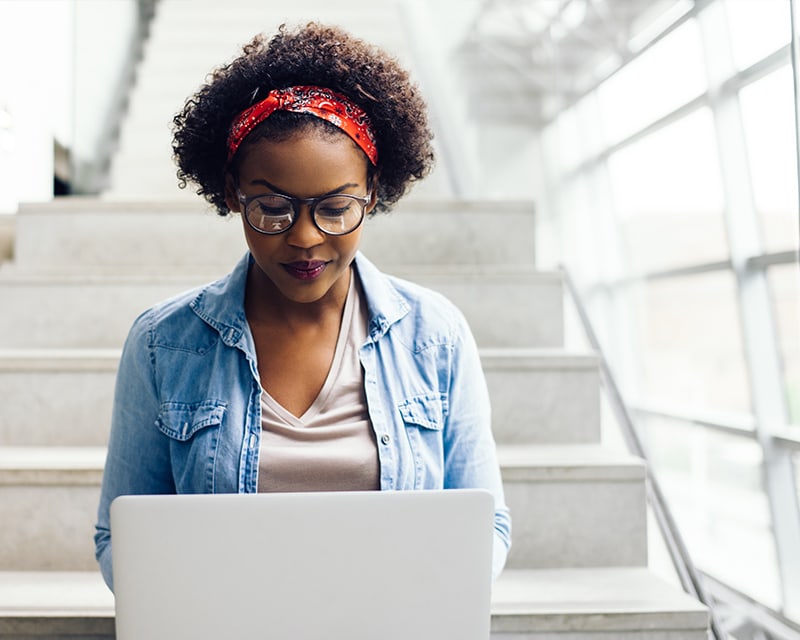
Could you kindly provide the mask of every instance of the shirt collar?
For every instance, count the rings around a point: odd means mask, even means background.
[[[359,251],[355,259],[355,265],[366,298],[369,318],[368,331],[372,340],[376,340],[388,330],[390,326],[406,315],[410,309],[409,305],[393,285],[390,278],[383,273]]]
[[[249,251],[237,264],[231,273],[225,277],[203,288],[200,292],[190,303],[192,310],[205,322],[218,331],[224,343],[230,346],[245,346],[241,342],[245,336],[249,336],[249,329],[245,314],[244,305],[245,291],[249,266],[252,258]]]
[[[253,259],[249,251],[237,264],[228,276],[203,288],[189,305],[196,314],[219,333],[223,342],[229,346],[246,348],[245,341],[250,340],[250,334],[244,310],[244,301],[248,270]],[[368,330],[372,340],[376,340],[387,331],[389,327],[408,313],[409,305],[393,285],[390,278],[384,274],[359,251],[354,262],[366,299],[369,318]]]

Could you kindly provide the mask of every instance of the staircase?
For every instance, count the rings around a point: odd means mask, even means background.
[[[172,118],[182,107],[186,98],[194,93],[211,70],[241,53],[241,46],[259,32],[272,34],[282,22],[292,25],[307,23],[312,15],[316,21],[337,24],[392,53],[408,68],[412,68],[410,48],[402,28],[403,19],[397,0],[339,0],[334,3],[317,0],[295,0],[281,3],[244,0],[157,0],[156,13],[138,70],[135,90],[131,95],[127,113],[122,125],[118,149],[113,160],[106,197],[115,200],[137,200],[154,197],[195,201],[191,189],[179,191],[170,147]],[[422,186],[422,192],[429,193],[446,189],[444,171],[436,171]]]
[[[333,20],[407,58],[395,2],[346,0],[334,4],[296,0],[278,16],[272,3],[160,0],[112,172],[110,189],[102,199],[64,199],[20,208],[14,231],[14,259],[0,266],[0,595],[0,638],[114,638],[113,597],[102,582],[94,560],[92,536],[109,426],[114,379],[122,342],[135,316],[154,302],[225,274],[245,250],[240,220],[215,217],[190,190],[178,191],[169,151],[169,124],[173,114],[212,66],[236,54],[236,46],[257,31],[308,16]],[[444,181],[435,175],[391,214],[366,221],[362,250],[378,266],[441,291],[463,309],[479,343],[493,405],[494,429],[513,526],[513,546],[506,569],[493,590],[492,637],[501,640],[699,640],[707,638],[707,612],[703,606],[649,572],[644,464],[640,460],[605,447],[601,443],[598,357],[564,348],[563,282],[559,274],[535,269],[535,214],[529,202],[468,202],[452,200]]]
[[[448,295],[466,312],[479,344],[493,404],[494,426],[508,502],[514,519],[514,542],[507,569],[493,590],[493,638],[576,640],[622,638],[654,640],[706,638],[706,609],[648,571],[644,463],[603,447],[600,442],[598,362],[595,355],[564,350],[561,275],[536,270],[533,258],[535,215],[529,203],[435,201],[409,199],[392,214],[367,220],[362,250],[384,270],[417,280]],[[220,219],[187,202],[146,203],[67,199],[20,209],[17,220],[15,260],[0,267],[0,396],[5,400],[0,421],[0,638],[113,638],[113,600],[95,568],[92,539],[119,348],[133,319],[142,309],[164,297],[224,274],[245,249],[239,219]],[[503,222],[485,227],[489,215]]]

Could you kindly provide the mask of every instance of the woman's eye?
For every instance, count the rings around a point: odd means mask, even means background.
[[[349,207],[345,206],[346,207],[335,208],[329,207],[319,208],[317,212],[320,215],[327,217],[338,217],[342,216],[347,212]]]
[[[354,205],[354,201],[347,197],[333,197],[320,202],[317,207],[317,214],[326,217],[340,217],[346,215]]]
[[[263,215],[272,216],[280,216],[291,215],[292,211],[291,207],[286,205],[271,205],[259,202],[258,203],[258,212]]]

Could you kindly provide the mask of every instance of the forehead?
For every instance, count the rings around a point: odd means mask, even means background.
[[[346,134],[321,130],[314,128],[296,132],[280,139],[260,138],[243,148],[238,170],[239,185],[244,188],[265,181],[299,197],[311,197],[337,189],[344,184],[366,185],[368,164],[366,156]]]

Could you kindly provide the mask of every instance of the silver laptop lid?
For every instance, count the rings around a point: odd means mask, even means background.
[[[489,639],[493,505],[491,494],[478,490],[451,490],[445,491],[306,493],[239,495],[126,496],[116,499],[111,507],[117,638],[123,640],[268,638],[272,639],[425,640],[485,640]]]

